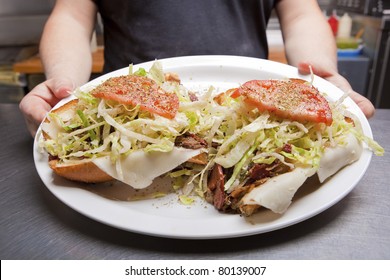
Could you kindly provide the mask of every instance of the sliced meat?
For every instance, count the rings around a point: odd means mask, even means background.
[[[255,164],[249,169],[248,174],[249,178],[255,181],[265,178],[270,176],[270,172],[268,169],[269,165],[267,164]]]
[[[175,139],[175,146],[181,147],[189,149],[194,149],[207,148],[208,145],[206,141],[202,138],[197,135],[190,133],[186,133],[186,134],[179,136]]]
[[[192,102],[198,101],[198,97],[194,92],[190,91],[188,93],[189,97]]]
[[[224,208],[226,195],[224,188],[224,183],[225,177],[223,172],[223,168],[219,164],[215,164],[213,168],[209,177],[208,186],[208,195],[207,195],[209,199],[208,201],[213,204],[216,209],[221,210]]]
[[[166,81],[172,82],[180,84],[180,78],[178,74],[177,73],[169,72],[167,74],[166,72],[164,76]]]
[[[202,165],[206,165],[208,162],[208,157],[207,153],[203,152],[205,153],[202,153],[188,160],[188,162]]]
[[[291,153],[292,151],[292,145],[288,143],[286,143],[282,148],[283,151],[287,153]]]

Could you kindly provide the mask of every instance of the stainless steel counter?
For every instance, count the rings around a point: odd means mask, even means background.
[[[69,208],[51,194],[42,182],[35,169],[32,153],[33,140],[26,130],[22,116],[16,104],[0,104],[0,122],[2,126],[2,136],[0,150],[0,254],[1,260],[8,259],[390,259],[390,110],[378,110],[375,116],[370,121],[375,138],[388,152],[382,157],[374,156],[367,172],[353,191],[338,203],[329,209],[308,220],[287,228],[259,235],[231,239],[211,240],[179,240],[145,236],[110,227],[90,219]]]

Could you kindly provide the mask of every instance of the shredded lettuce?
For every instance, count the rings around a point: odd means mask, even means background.
[[[375,155],[379,156],[383,156],[385,151],[383,147],[379,145],[380,144],[373,139],[369,137],[368,137],[362,133],[359,133],[359,131],[353,130],[353,134],[357,137],[356,138],[363,142],[365,142],[368,146],[374,153]]]
[[[162,64],[158,61],[156,61],[149,70],[149,72],[147,75],[154,80],[160,85],[164,83],[165,79],[165,76],[163,71]]]
[[[188,197],[190,196],[183,195],[179,195],[179,198],[180,202],[184,204],[185,205],[190,205],[194,202],[194,198]]]
[[[83,112],[80,109],[76,110],[76,111],[81,120],[84,127],[90,127],[90,123],[89,121]],[[94,130],[92,129],[88,130],[89,136],[92,141],[96,139],[96,134]]]
[[[138,70],[134,72],[134,75],[141,76],[145,76],[147,75],[147,71],[143,68],[139,68]]]

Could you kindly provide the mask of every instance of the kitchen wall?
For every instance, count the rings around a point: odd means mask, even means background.
[[[17,61],[30,57],[38,52],[38,46],[44,25],[53,6],[56,0],[0,0],[0,102],[18,102],[24,93],[25,80],[23,76],[12,72],[12,64]]]
[[[0,0],[0,47],[4,52],[6,48],[14,48],[17,52],[16,48],[37,45],[39,42],[43,27],[52,8],[55,0]],[[0,62],[7,62],[18,57],[4,56],[0,56]]]

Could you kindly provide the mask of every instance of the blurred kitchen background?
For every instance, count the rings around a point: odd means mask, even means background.
[[[320,7],[334,29],[338,44],[338,64],[339,70],[350,82],[355,90],[368,97],[377,108],[390,108],[390,0],[318,0]],[[44,80],[43,70],[39,59],[38,46],[43,27],[54,5],[55,0],[0,0],[0,102],[7,103],[19,102],[23,95],[40,82]],[[267,32],[270,50],[270,59],[286,63],[278,20],[274,14],[269,23]],[[102,26],[97,21],[96,34],[91,43],[94,64],[92,71],[92,77],[100,74],[103,64]]]
[[[13,65],[16,63],[37,55],[39,42],[43,27],[56,0],[0,0],[0,102],[18,102],[23,96],[28,87],[27,74],[13,71]],[[43,74],[37,73],[39,77]]]

